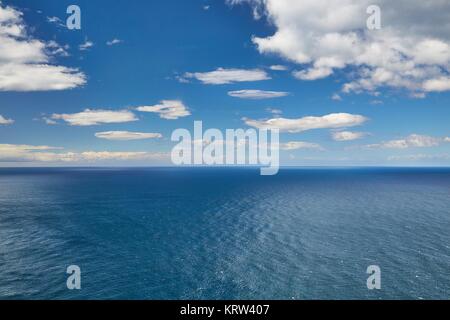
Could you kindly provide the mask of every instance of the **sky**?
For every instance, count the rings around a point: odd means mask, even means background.
[[[280,162],[284,166],[450,166],[450,2],[437,0],[411,4],[411,0],[379,1],[381,28],[372,30],[367,27],[369,0],[304,0],[203,0],[129,1],[1,0],[0,5],[0,166],[148,166],[171,165],[170,152],[176,143],[171,141],[171,133],[178,128],[193,130],[194,121],[203,121],[203,127],[221,129],[280,128]],[[77,4],[81,10],[81,29],[69,30],[66,24],[68,6]]]

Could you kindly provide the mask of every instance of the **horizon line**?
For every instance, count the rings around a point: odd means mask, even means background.
[[[113,166],[101,165],[87,166],[82,166],[0,166],[0,169],[58,169],[83,168],[90,169],[113,168],[120,169],[159,168],[199,169],[248,169],[259,169],[265,166],[204,166],[200,165],[192,166],[174,166],[164,165],[146,166],[142,165],[130,166]],[[441,168],[450,169],[450,165],[376,165],[297,165],[295,166],[280,166],[279,169],[312,168],[340,168],[344,169],[349,168]]]

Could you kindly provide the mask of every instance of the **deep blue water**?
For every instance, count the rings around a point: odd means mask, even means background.
[[[138,169],[0,169],[0,299],[320,299],[448,299],[450,295],[450,169],[284,169],[276,176],[260,176],[258,169],[192,169],[170,168]],[[370,265],[379,265],[382,271],[382,290],[369,291],[366,286],[366,268]],[[71,291],[66,288],[66,267],[73,264],[79,265],[82,273],[82,289]]]

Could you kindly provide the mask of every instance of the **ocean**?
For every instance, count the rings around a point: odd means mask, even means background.
[[[448,299],[450,295],[450,168],[284,168],[275,176],[259,176],[259,169],[242,168],[0,168],[0,299]],[[68,290],[66,268],[75,264],[81,269],[81,290]],[[367,289],[367,268],[371,265],[379,266],[381,273],[381,290]]]

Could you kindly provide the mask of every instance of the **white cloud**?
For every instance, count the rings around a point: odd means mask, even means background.
[[[388,157],[388,161],[413,161],[432,160],[450,160],[450,155],[446,154],[433,155],[421,154],[415,154],[411,155],[400,155],[392,156]]]
[[[126,141],[133,140],[138,140],[149,139],[162,138],[162,135],[159,133],[144,133],[138,132],[118,131],[109,131],[105,132],[99,132],[94,135],[98,138],[110,140]]]
[[[426,93],[422,92],[412,92],[414,93],[410,93],[410,96],[413,98],[418,99],[422,99],[426,98]]]
[[[450,89],[450,77],[441,77],[436,79],[432,79],[425,81],[423,85],[423,89],[428,92],[436,92],[449,91]]]
[[[375,91],[379,88],[388,87],[407,89],[413,96],[428,91],[450,91],[448,76],[450,69],[450,28],[448,28],[450,19],[450,1],[432,0],[412,3],[408,0],[379,0],[376,4],[381,7],[382,25],[381,30],[369,30],[366,25],[369,16],[366,12],[368,7],[373,4],[373,0],[344,0],[340,1],[316,0],[227,0],[229,4],[248,3],[259,13],[263,13],[275,28],[274,34],[264,37],[254,36],[252,39],[261,54],[275,54],[301,65],[304,69],[294,73],[301,80],[313,80],[330,76],[337,70],[352,67],[351,80],[343,86],[344,92]]]
[[[132,112],[128,110],[110,111],[112,110],[95,110],[87,109],[82,112],[71,114],[53,114],[51,119],[56,120],[63,120],[73,126],[89,126],[102,124],[115,123],[121,123],[135,121],[139,120]]]
[[[423,135],[416,134],[412,134],[407,137],[403,139],[392,140],[383,142],[379,144],[373,144],[366,147],[373,148],[382,148],[397,149],[418,148],[431,147],[438,146],[444,139]]]
[[[70,47],[69,45],[65,45],[63,46],[59,45],[56,41],[52,40],[47,43],[47,49],[50,50],[52,55],[56,56],[60,55],[59,56],[67,57],[70,56],[68,52],[67,51]]]
[[[14,123],[14,120],[5,118],[1,115],[0,116],[0,125],[9,125]]]
[[[43,146],[22,145],[8,144],[0,144],[1,155],[2,154],[3,154],[11,152],[34,151],[38,151],[57,150],[62,149],[61,147]]]
[[[336,93],[332,95],[331,99],[335,101],[342,101],[342,97],[338,94]]]
[[[0,91],[36,91],[59,90],[69,89],[81,86],[86,82],[84,74],[80,73],[77,69],[68,68],[63,66],[56,66],[44,64],[0,64]]]
[[[76,161],[92,161],[115,160],[146,160],[163,159],[167,157],[167,154],[163,153],[145,152],[116,152],[104,151],[100,152],[90,151],[75,154]]]
[[[289,68],[283,65],[273,65],[269,67],[271,69],[269,70],[278,71],[287,71],[288,69]]]
[[[50,16],[52,17],[47,17],[47,21],[50,23],[54,24],[60,27],[66,27],[66,26],[60,18],[55,16]]]
[[[366,134],[368,133],[360,132],[340,131],[335,131],[337,132],[333,132],[332,135],[333,140],[338,141],[351,141],[360,139],[368,135]]]
[[[86,39],[84,43],[80,45],[79,46],[79,50],[84,51],[88,50],[89,49],[94,46],[94,43],[93,42]]]
[[[323,147],[318,144],[314,143],[298,141],[293,141],[289,142],[280,144],[280,149],[288,151],[302,149],[310,149],[323,150]]]
[[[53,23],[62,22],[60,18],[55,16],[51,16],[53,17],[47,17],[47,21],[51,23]]]
[[[0,144],[0,161],[28,161],[32,160],[35,154],[47,153],[52,150],[57,150],[61,148],[46,146],[38,146],[24,145],[4,144]]]
[[[249,82],[267,80],[271,78],[264,70],[256,69],[227,69],[219,68],[215,71],[207,72],[185,73],[182,79],[188,79],[193,78],[198,80],[205,84],[212,84],[216,85],[223,84],[228,84],[238,82]]]
[[[446,142],[450,142],[450,137],[445,137],[444,140]]]
[[[287,92],[272,91],[254,90],[241,90],[237,91],[231,91],[227,94],[233,97],[245,99],[266,99],[282,97],[289,95],[289,93]]]
[[[162,100],[159,104],[152,106],[140,106],[135,109],[142,112],[147,112],[158,113],[160,117],[164,119],[173,120],[191,115],[191,114],[187,107],[183,103],[182,101],[178,100]]]
[[[122,43],[124,41],[116,38],[112,39],[114,40],[108,41],[105,43],[109,46],[111,46]]]
[[[86,78],[84,74],[77,69],[54,65],[48,63],[58,55],[67,56],[66,47],[58,46],[54,40],[47,43],[33,38],[27,34],[22,12],[8,6],[3,6],[0,2],[0,91],[38,91],[71,89],[86,84]]]
[[[190,83],[189,79],[185,78],[184,76],[176,75],[175,78],[178,82],[183,83]]]
[[[301,80],[313,80],[322,79],[327,77],[333,73],[332,69],[327,67],[322,67],[320,68],[312,68],[308,70],[296,71],[293,72],[294,77]]]
[[[56,125],[57,123],[56,121],[51,119],[47,117],[43,117],[42,120],[48,125]]]
[[[274,118],[267,120],[261,120],[243,119],[247,125],[261,129],[274,129],[278,128],[281,132],[290,132],[292,133],[305,131],[314,129],[339,128],[351,127],[361,125],[369,119],[361,115],[356,115],[345,113],[335,113],[319,117],[313,116],[309,116],[297,119]]]
[[[283,113],[282,110],[274,108],[266,108],[266,112],[267,111],[273,114],[274,115],[281,115]]]
[[[302,149],[307,149],[318,150],[323,151],[324,149],[321,145],[314,143],[299,141],[291,141],[284,143],[273,143],[261,145],[252,145],[256,148],[259,148],[265,146],[273,150],[279,150],[290,151]],[[207,146],[214,142],[218,146],[233,146],[236,148],[243,146],[250,146],[250,141],[246,139],[240,139],[236,141],[234,140],[216,140],[212,141],[208,140],[199,139],[197,140],[193,140],[192,143],[194,145],[203,146]]]
[[[167,154],[155,152],[116,152],[104,151],[66,152],[57,151],[63,149],[54,147],[44,146],[18,145],[10,144],[0,144],[0,162],[89,162],[108,161],[127,160],[131,161],[142,160],[161,160],[167,158]]]

